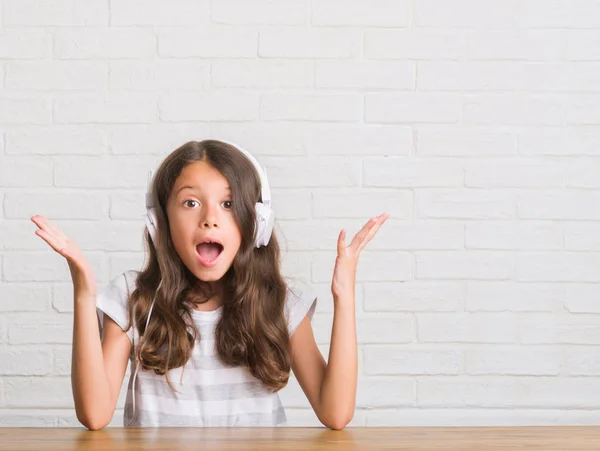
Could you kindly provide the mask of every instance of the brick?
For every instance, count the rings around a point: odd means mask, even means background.
[[[600,404],[600,396],[596,395],[599,384],[598,380],[575,378],[552,378],[532,377],[512,378],[482,377],[480,378],[435,378],[419,380],[417,390],[418,402],[420,406],[467,407],[510,407],[533,408],[537,407],[556,408],[570,408],[574,409],[593,408]]]
[[[565,368],[564,373],[569,376],[600,376],[600,359],[597,354],[597,347],[570,347],[566,353],[565,351]]]
[[[17,90],[54,90],[105,90],[108,86],[108,66],[102,62],[78,61],[59,61],[47,62],[10,62],[6,64],[5,86],[10,89]]]
[[[415,66],[414,62],[376,61],[334,61],[316,61],[315,84],[317,88],[340,88],[383,89],[412,90],[415,83]]]
[[[410,152],[413,145],[412,131],[408,126],[382,125],[332,124],[315,124],[311,129],[310,141],[308,145],[310,154],[325,156],[329,155],[336,156],[407,156]]]
[[[465,186],[479,188],[560,188],[565,186],[565,172],[564,165],[556,162],[548,162],[538,159],[527,159],[520,157],[519,158],[500,160],[491,160],[483,162],[469,163],[465,164]]]
[[[126,58],[139,59],[150,58],[156,54],[156,37],[152,31],[142,28],[124,28],[56,29],[54,37],[54,57],[58,59],[101,59]]]
[[[600,188],[600,183],[598,179],[600,175],[600,165],[596,160],[590,159],[581,159],[564,164],[566,175],[566,187],[571,188],[578,188],[589,189]]]
[[[190,57],[213,58],[239,58],[256,57],[258,50],[258,32],[238,29],[213,29],[201,30],[193,28],[180,28],[172,27],[158,30],[158,52],[161,57],[181,58]]]
[[[366,374],[371,375],[448,375],[459,374],[461,369],[462,359],[460,351],[452,350],[442,350],[418,347],[419,348],[410,348],[385,346],[368,346],[363,349],[365,362]]]
[[[384,407],[411,406],[416,404],[416,390],[415,383],[412,379],[393,377],[370,377],[368,378],[359,378],[357,385],[357,389],[356,404],[358,408],[365,408],[370,409]]]
[[[108,263],[108,273],[102,278],[99,277],[99,283],[107,283],[117,276],[128,270],[135,270],[140,271],[144,266],[146,255],[142,252],[135,252],[129,251],[127,252],[113,252],[109,254]]]
[[[415,92],[411,93],[365,93],[365,123],[458,123],[461,113],[461,105],[459,99],[456,95],[447,93],[427,93]]]
[[[567,311],[571,313],[600,313],[600,287],[594,283],[585,284],[571,283],[565,285],[565,291],[564,306]]]
[[[298,219],[286,220],[279,220],[277,226],[277,231],[280,244],[285,250],[296,251],[323,250],[335,251],[337,248],[337,242],[338,236],[343,228],[348,229],[351,225],[353,230],[359,230],[362,225],[358,220],[349,221],[347,220],[304,220],[298,216]],[[347,237],[346,241],[348,245],[352,237]]]
[[[466,307],[468,311],[475,312],[487,311],[492,312],[551,312],[558,311],[564,299],[564,284],[540,283],[519,283],[511,281],[471,281],[467,283],[466,298]]]
[[[360,179],[360,163],[357,159],[338,157],[325,157],[293,158],[263,158],[263,164],[267,169],[271,189],[309,187],[353,187],[358,186]]]
[[[50,32],[44,29],[7,28],[0,32],[0,58],[19,59],[41,59],[51,56],[52,50],[52,40]]]
[[[477,31],[469,34],[467,38],[467,58],[474,60],[508,60],[531,61],[553,61],[563,59],[567,53],[567,47],[564,30],[536,30],[498,31]]]
[[[458,223],[437,221],[418,221],[407,223],[400,223],[388,219],[373,239],[368,245],[369,249],[374,250],[453,250],[464,249],[464,226]],[[399,218],[396,216],[392,215],[393,220]]]
[[[308,61],[272,60],[250,60],[246,61],[240,60],[222,60],[213,62],[211,68],[211,86],[220,87],[259,88],[307,88],[312,86],[314,75],[314,64]]]
[[[466,373],[472,375],[507,375],[556,376],[559,374],[561,369],[562,353],[560,350],[529,348],[517,349],[519,348],[496,348],[493,350],[468,350],[465,354],[465,365]]]
[[[600,226],[595,223],[564,223],[564,246],[566,250],[585,251],[600,251]]]
[[[174,0],[167,3],[157,0],[120,0],[119,2],[111,3],[110,14],[110,22],[112,26],[134,25],[155,26],[179,26],[208,25],[210,20],[209,5],[209,0]]]
[[[150,91],[173,90],[204,90],[208,86],[209,78],[209,64],[205,62],[169,60],[171,61],[110,61],[110,86],[112,91]]]
[[[17,428],[26,427],[56,427],[58,416],[55,410],[45,409],[36,410],[28,409],[25,410],[13,409],[7,410],[0,410],[0,423],[5,427],[13,427]],[[81,424],[77,422],[78,425]]]
[[[50,124],[52,121],[52,109],[50,100],[39,96],[35,97],[10,95],[12,96],[3,96],[0,100],[2,107],[0,110],[0,123],[5,124]]]
[[[308,23],[309,19],[309,0],[290,0],[273,2],[269,0],[258,0],[251,3],[241,0],[222,0],[211,5],[212,21],[219,24],[236,25],[304,25]]]
[[[276,122],[262,123],[230,123],[221,122],[210,124],[210,135],[222,140],[231,141],[249,151],[256,157],[261,156],[296,156],[307,155],[310,126],[296,123],[280,123]],[[271,174],[267,167],[267,175]]]
[[[525,219],[549,219],[572,220],[596,220],[600,219],[600,212],[596,207],[600,202],[600,193],[589,191],[561,191],[556,190],[552,191],[524,193],[519,196],[518,201],[518,217]]]
[[[108,2],[77,0],[6,0],[4,4],[4,24],[9,27],[28,26],[53,27],[80,26],[99,26],[108,25]]]
[[[52,358],[52,374],[58,376],[67,376],[71,374],[71,370],[72,350],[70,346],[55,346]]]
[[[146,188],[148,170],[155,167],[154,158],[145,158],[138,156],[112,156],[108,158],[98,157],[68,156],[70,157],[54,157],[54,183],[56,187],[71,188],[102,188],[106,187],[142,189]]]
[[[312,12],[312,24],[319,26],[340,26],[381,27],[409,27],[411,18],[411,2],[407,0],[361,0],[349,3],[342,0],[319,0],[311,4]]]
[[[15,157],[9,156],[0,156],[0,186],[8,188],[47,188],[52,186],[52,162],[49,157],[37,156],[36,157],[22,156]]]
[[[41,191],[37,192],[31,191],[9,192],[5,194],[4,203],[4,214],[6,218],[23,219],[28,219],[37,214],[43,215],[51,220],[55,218],[76,219],[100,219],[106,216],[108,207],[103,195],[96,193],[80,193],[64,190],[57,190],[49,193]]]
[[[408,312],[447,311],[449,312],[463,310],[465,295],[465,284],[461,282],[431,282],[412,281],[401,284],[393,282],[363,283],[364,297],[364,309],[368,312],[394,312],[403,311]]]
[[[408,158],[399,157],[397,158],[391,157],[387,158],[373,158],[364,161],[363,166],[364,179],[363,185],[369,187],[415,188],[428,187],[458,187],[464,184],[464,173],[463,164],[459,161],[450,161],[446,159],[432,160],[434,159]]]
[[[457,156],[474,157],[515,156],[517,151],[517,141],[515,132],[488,129],[481,127],[439,126],[423,125],[416,127],[415,152],[419,156],[459,157]]]
[[[591,94],[585,94],[587,95],[575,96],[571,96],[568,102],[565,103],[566,115],[566,121],[567,125],[593,125],[600,124],[600,108],[598,104],[599,97]]]
[[[90,94],[76,94],[57,97],[54,102],[54,120],[58,123],[82,124],[89,123],[147,123],[153,121],[157,114],[156,99],[151,95],[134,93],[118,94],[114,93],[107,96]]]
[[[253,93],[236,93],[218,92],[202,93],[188,92],[186,93],[171,93],[161,95],[158,103],[160,119],[167,122],[182,121],[251,121],[257,119],[259,104],[259,97]],[[230,107],[235,104],[235,108]]]
[[[597,28],[600,24],[600,6],[594,0],[584,0],[580,1],[575,4],[564,0],[530,0],[526,2],[517,2],[517,7],[515,10],[515,25],[520,28]]]
[[[519,281],[574,282],[595,282],[600,281],[600,272],[597,270],[600,263],[600,253],[556,252],[550,253],[544,252],[542,253],[523,253],[517,256],[515,262],[515,276]]]
[[[516,217],[516,206],[517,200],[513,194],[495,190],[456,189],[452,190],[442,189],[420,190],[417,194],[417,218],[479,219],[508,219]]]
[[[110,125],[109,132],[110,150],[112,154],[127,155],[140,155],[144,154],[157,155],[164,155],[171,152],[185,143],[194,139],[201,139],[205,136],[209,136],[209,125],[200,123],[154,123],[152,124],[122,124]]]
[[[538,314],[536,315],[531,315],[523,319],[521,329],[521,343],[534,345],[549,344],[549,345],[560,344],[595,345],[600,344],[600,331],[597,326],[597,317],[593,315],[572,315],[565,317],[560,317],[556,315]]]
[[[566,31],[561,30],[561,34],[565,43],[566,51],[566,59],[572,61],[596,61],[600,60],[600,53],[598,45],[600,42],[600,33],[595,30],[586,31],[588,30],[579,31],[573,30]]]
[[[357,190],[313,190],[313,217],[318,218],[361,218],[366,222],[368,218],[376,216],[387,211],[394,219],[408,218],[412,217],[413,195],[408,191],[376,190],[372,189],[356,191]],[[349,235],[348,239],[353,238]]]
[[[414,23],[417,27],[439,28],[510,28],[514,22],[514,12],[517,2],[516,0],[509,0],[502,2],[497,2],[490,0],[456,0],[451,4],[443,0],[421,0],[416,5]]]
[[[465,124],[524,125],[563,125],[565,112],[563,103],[553,98],[542,95],[516,94],[504,94],[473,95],[466,97],[464,101],[464,120]]]
[[[392,252],[370,251],[364,250],[361,255],[356,278],[356,282],[403,281],[409,280],[411,275],[412,261],[411,255],[405,252]],[[311,281],[316,283],[330,281],[333,273],[335,257],[332,253],[315,253],[313,258],[312,267],[312,276]]]
[[[53,124],[55,125],[38,127],[29,126],[25,129],[8,131],[6,136],[6,154],[13,155],[66,155],[70,154],[91,155],[98,155],[106,152],[108,145],[107,132],[93,126],[73,126]]]
[[[548,222],[528,221],[524,222],[514,221],[479,221],[466,224],[466,249],[512,250],[563,250],[563,235],[562,228],[559,224]]]
[[[258,57],[307,58],[354,58],[359,56],[360,46],[360,34],[358,30],[335,29],[299,29],[292,27],[281,27],[260,31],[258,53]]]
[[[456,60],[462,58],[466,51],[466,39],[459,33],[445,31],[417,29],[397,30],[380,30],[366,29],[364,43],[364,53],[366,58],[375,59],[426,60],[430,59],[443,60]]]
[[[145,191],[140,190],[133,192],[128,190],[124,192],[117,192],[109,195],[109,200],[110,204],[109,209],[109,217],[114,220],[129,219],[134,219],[138,220],[143,217],[146,211],[145,204]]]
[[[13,377],[5,380],[5,398],[7,407],[32,408],[74,408],[70,377],[53,377],[33,378]]]
[[[34,284],[20,283],[16,284],[3,282],[0,285],[0,299],[2,299],[2,303],[0,303],[0,312],[41,312],[48,311],[51,303],[51,289],[49,285],[43,284]]]
[[[261,98],[260,113],[260,119],[264,121],[324,121],[347,122],[359,121],[362,116],[362,98],[355,94],[263,94]]]
[[[4,280],[10,282],[43,282],[66,281],[72,280],[71,276],[66,260],[47,245],[47,252],[6,252],[4,256],[4,262],[5,266],[3,272]],[[104,261],[101,254],[87,252],[85,256],[92,268],[97,278],[101,279],[105,277],[106,270]]]
[[[52,366],[52,356],[50,350],[23,349],[17,349],[13,348],[0,350],[0,375],[5,376],[44,376],[50,373]]]
[[[449,313],[420,313],[416,315],[417,319],[418,342],[423,343],[491,343],[497,344],[506,343],[516,343],[518,339],[518,320],[510,313],[487,313],[467,314],[459,313],[455,314]]]
[[[22,315],[11,320],[8,330],[9,343],[18,345],[27,344],[70,344],[72,340],[73,318],[71,315],[64,315],[48,314],[44,315],[38,314]]]

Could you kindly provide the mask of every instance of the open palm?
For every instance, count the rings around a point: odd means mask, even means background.
[[[83,255],[77,244],[68,237],[57,227],[46,218],[39,215],[35,215],[31,219],[39,228],[34,232],[45,241],[58,253],[66,258],[71,274],[75,290],[80,293],[84,293],[95,297],[96,291],[96,281],[91,267]]]
[[[355,236],[347,247],[345,243],[346,232],[344,228],[339,235],[337,246],[337,255],[332,282],[332,294],[336,297],[348,295],[354,295],[356,275],[356,271],[360,254],[362,250],[375,235],[381,226],[389,217],[388,213],[384,213],[374,218],[370,219],[360,231]]]

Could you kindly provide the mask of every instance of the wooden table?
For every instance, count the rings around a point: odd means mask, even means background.
[[[12,451],[81,450],[85,451],[134,450],[252,450],[434,450],[472,451],[481,450],[535,450],[539,451],[568,450],[600,450],[600,427],[535,427],[451,428],[349,428],[342,431],[334,431],[323,428],[159,428],[155,429],[123,428],[109,428],[99,431],[89,431],[82,428],[0,428],[0,451]]]

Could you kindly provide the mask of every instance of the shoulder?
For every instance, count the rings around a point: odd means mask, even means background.
[[[311,321],[316,308],[317,299],[315,294],[311,288],[305,285],[293,287],[289,286],[286,288],[285,311],[286,317],[288,324],[288,329],[290,337],[291,337],[306,315]]]
[[[96,306],[101,327],[103,323],[104,314],[108,316],[124,330],[126,330],[129,320],[129,313],[128,309],[130,296],[135,289],[139,272],[134,270],[129,270],[119,274],[110,280],[98,293],[96,299]]]

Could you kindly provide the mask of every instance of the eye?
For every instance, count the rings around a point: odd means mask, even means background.
[[[185,200],[183,203],[184,207],[188,202],[193,202],[198,203],[197,201],[188,199],[189,200]]]
[[[232,201],[224,201],[223,204],[224,208],[229,209],[233,208],[232,207]]]

